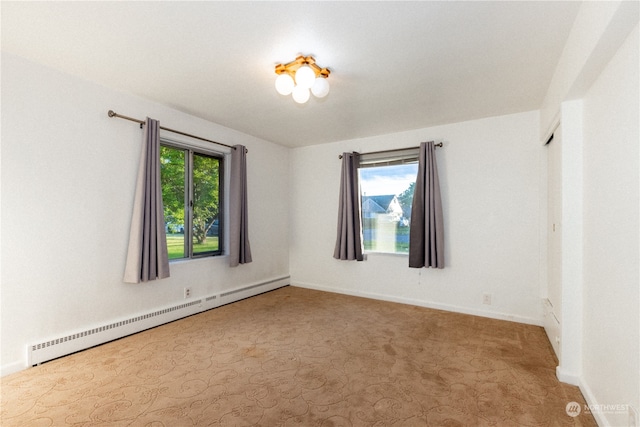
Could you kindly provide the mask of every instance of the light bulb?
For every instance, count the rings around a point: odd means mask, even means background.
[[[302,104],[306,103],[309,99],[310,97],[310,93],[308,88],[298,85],[293,89],[292,96],[293,98],[296,103]]]
[[[287,95],[291,94],[295,85],[293,78],[289,75],[285,73],[279,75],[276,79],[275,85],[277,92],[283,95]]]
[[[319,77],[315,79],[311,91],[315,97],[321,98],[325,97],[329,93],[330,87],[327,79],[323,77]]]
[[[307,65],[303,65],[296,71],[295,76],[295,80],[297,85],[308,89],[312,87],[315,80],[315,73],[312,68]]]

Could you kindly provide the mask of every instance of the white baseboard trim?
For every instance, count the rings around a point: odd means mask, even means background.
[[[556,376],[558,379],[560,381],[571,385],[578,386],[580,385],[580,376],[565,370],[560,366],[556,366]]]
[[[591,389],[582,377],[578,377],[578,385],[586,401],[587,405],[593,408],[598,408],[598,402],[593,393]],[[591,411],[591,413],[594,417],[598,426],[609,426],[611,425],[606,418],[602,412],[598,411]]]
[[[419,300],[369,292],[346,290],[342,288],[336,288],[302,282],[291,282],[291,286],[343,294],[405,304],[464,314],[472,315],[489,318],[539,326],[544,326],[543,319],[538,319],[496,312],[480,310],[472,308],[448,304],[437,303],[428,301]]]
[[[179,301],[174,304],[141,313],[134,314],[128,317],[105,322],[99,325],[83,325],[83,329],[64,332],[55,336],[39,340],[28,345],[26,349],[24,360],[0,365],[0,376],[9,375],[35,365],[96,346],[164,324],[266,292],[289,285],[289,275],[257,282],[246,284],[212,294]]]
[[[27,366],[22,362],[15,362],[8,364],[4,364],[0,366],[0,376],[3,377],[20,371],[25,369]]]

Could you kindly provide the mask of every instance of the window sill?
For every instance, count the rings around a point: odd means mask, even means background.
[[[369,255],[378,256],[389,256],[404,257],[408,257],[409,253],[389,252],[370,252],[366,251],[365,250],[364,255],[369,256]]]
[[[226,259],[228,258],[228,254],[221,254],[223,255],[209,256],[200,257],[192,258],[180,258],[169,260],[170,265],[175,263],[175,265],[180,264],[192,262],[200,262],[210,260]]]

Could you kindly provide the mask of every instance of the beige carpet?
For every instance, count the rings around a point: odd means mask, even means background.
[[[2,426],[265,426],[596,426],[594,419],[583,412],[573,419],[564,410],[569,402],[585,403],[578,389],[558,382],[554,374],[557,363],[542,328],[503,321],[291,287],[287,287],[194,316],[2,378]]]

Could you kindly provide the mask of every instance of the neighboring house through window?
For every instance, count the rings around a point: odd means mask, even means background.
[[[413,194],[418,166],[418,148],[390,151],[381,153],[361,154],[359,176],[362,210],[362,225],[364,249],[369,252],[376,252],[408,254],[409,242],[409,229]]]

